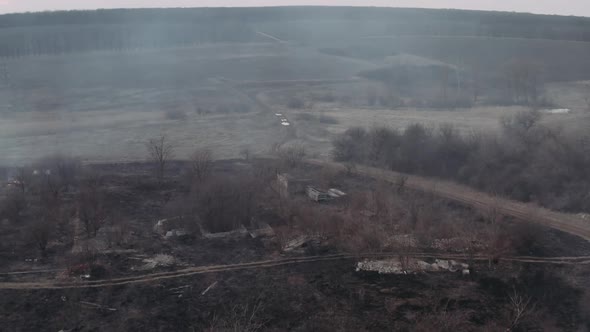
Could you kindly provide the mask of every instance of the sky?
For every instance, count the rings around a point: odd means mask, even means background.
[[[287,0],[0,0],[0,13],[8,13],[30,11],[57,10],[110,8],[175,7],[189,7],[270,6],[303,5],[327,5],[360,6],[407,7],[420,8],[452,8],[465,9],[510,11],[565,15],[590,16],[590,0],[412,0]]]

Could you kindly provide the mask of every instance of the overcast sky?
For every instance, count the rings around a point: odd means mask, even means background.
[[[271,6],[294,5],[336,5],[410,7],[437,8],[450,8],[528,12],[550,14],[590,16],[590,0],[412,0],[289,0],[0,0],[0,13],[31,11],[77,9],[114,8],[161,7],[210,7],[233,6]]]

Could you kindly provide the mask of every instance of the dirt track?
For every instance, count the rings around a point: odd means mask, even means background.
[[[534,204],[528,204],[517,202],[504,198],[476,191],[466,186],[438,179],[428,178],[364,166],[355,166],[353,173],[392,183],[398,183],[403,177],[405,181],[405,186],[411,189],[432,193],[438,196],[449,199],[491,214],[497,213],[509,216],[525,221],[536,223],[578,236],[590,241],[590,222],[584,220],[575,215],[553,211]],[[346,169],[342,164],[310,159],[309,163],[321,166],[327,166],[338,169]]]
[[[480,261],[488,261],[489,257],[479,255],[473,256],[454,254],[402,253],[371,253],[355,255],[344,254],[290,258],[234,264],[193,267],[172,271],[127,277],[85,282],[59,281],[53,280],[34,282],[0,282],[0,289],[22,290],[27,289],[60,289],[83,288],[98,288],[143,283],[157,282],[163,280],[187,277],[199,274],[217,273],[241,270],[269,268],[290,265],[339,260],[359,260],[365,258],[377,258],[400,257],[450,259]],[[520,256],[500,258],[504,261],[527,263],[568,265],[572,264],[583,265],[590,264],[590,256],[541,258],[535,257]],[[3,275],[9,275],[22,272],[11,272]]]

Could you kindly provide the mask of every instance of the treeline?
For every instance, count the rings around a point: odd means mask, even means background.
[[[252,41],[255,35],[250,27],[239,24],[230,24],[219,26],[196,23],[187,23],[177,24],[173,23],[157,24],[147,22],[139,24],[101,24],[73,26],[69,25],[60,25],[44,27],[25,27],[0,29],[0,57],[15,57],[48,54],[59,54],[105,50],[110,51],[115,51],[185,46],[203,43]]]
[[[488,192],[527,202],[533,201],[553,209],[569,211],[590,211],[590,140],[570,138],[539,123],[541,115],[535,111],[529,111],[502,119],[502,132],[497,135],[472,134],[463,136],[452,125],[444,125],[437,128],[429,128],[420,124],[410,125],[403,131],[386,128],[375,128],[368,130],[361,128],[351,128],[334,141],[334,158],[339,161],[361,163],[403,172],[452,179]]]
[[[590,41],[590,19],[540,15],[468,11],[337,7],[285,7],[281,8],[210,8],[188,9],[129,9],[82,11],[65,11],[0,15],[0,56],[18,56],[40,54],[53,54],[94,50],[114,50],[188,45],[203,42],[245,42],[260,40],[256,33],[259,28],[299,42],[313,39],[344,40],[375,35],[439,35],[511,37]]]

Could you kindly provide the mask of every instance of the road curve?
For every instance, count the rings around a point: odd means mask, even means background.
[[[495,212],[521,220],[536,223],[578,236],[590,242],[590,223],[575,215],[550,210],[531,203],[523,203],[477,191],[469,187],[448,181],[396,172],[367,166],[356,165],[350,170],[352,173],[395,184],[403,177],[407,188],[424,192],[428,192],[439,196],[485,212]],[[344,170],[345,166],[339,163],[320,160],[307,160],[310,164]]]

